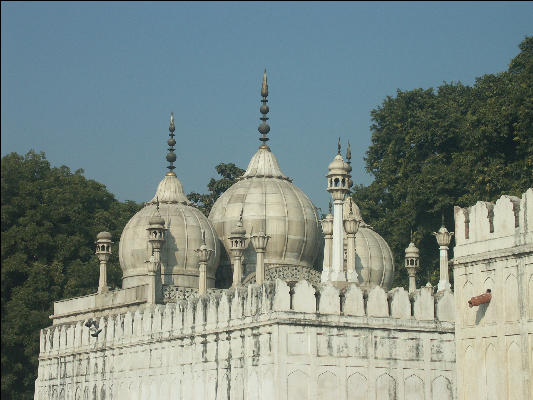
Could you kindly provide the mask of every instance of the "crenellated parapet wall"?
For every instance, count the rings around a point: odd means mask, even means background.
[[[359,393],[366,399],[366,395],[394,390],[402,400],[411,391],[418,391],[427,397],[435,389],[448,388],[442,399],[455,399],[453,296],[449,291],[435,299],[432,288],[420,288],[411,298],[402,287],[386,292],[378,286],[366,294],[354,283],[342,292],[330,285],[314,287],[305,280],[290,288],[283,280],[245,287],[218,291],[205,296],[193,296],[186,301],[153,306],[145,304],[134,311],[100,317],[97,322],[102,331],[94,338],[83,321],[60,323],[41,331],[39,367],[35,399],[52,399],[97,392],[97,398],[179,398],[208,399],[215,392],[218,398],[290,399],[295,398],[321,398],[331,391],[332,383],[340,398],[348,398],[347,393]]]
[[[510,251],[514,248],[526,246],[530,248],[533,242],[533,188],[529,188],[520,198],[513,196],[502,196],[494,203],[478,201],[475,205],[467,208],[454,207],[455,221],[455,242],[454,255],[455,259],[468,256],[472,258],[478,254],[499,251]]]
[[[455,219],[454,278],[456,327],[458,396],[462,400],[474,398],[521,399],[531,398],[533,391],[533,297],[533,189],[529,188],[521,197],[501,196],[495,203],[479,202],[468,208],[455,207]],[[491,290],[491,302],[475,307],[469,307],[469,299],[487,292]]]

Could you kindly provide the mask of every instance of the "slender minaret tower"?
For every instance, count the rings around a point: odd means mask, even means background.
[[[233,258],[233,282],[232,287],[236,287],[241,285],[242,277],[242,259],[244,251],[246,248],[246,231],[243,226],[242,217],[242,209],[241,211],[241,215],[239,220],[231,232],[228,238],[231,243],[231,251]]]
[[[444,225],[444,215],[442,218],[442,225],[438,232],[433,232],[433,234],[436,238],[437,242],[440,247],[440,279],[438,285],[438,291],[451,290],[451,285],[449,281],[448,264],[448,247],[451,241],[451,239],[454,233],[448,231]]]
[[[198,254],[199,262],[199,295],[205,295],[207,290],[207,264],[213,251],[212,249],[208,249],[206,245],[205,236],[205,232],[206,231],[202,230],[202,244],[199,249],[194,250]]]
[[[160,302],[162,297],[161,276],[161,249],[162,245],[165,240],[165,220],[159,215],[159,202],[157,205],[156,214],[150,218],[149,225],[147,229],[149,237],[148,241],[151,247],[151,256],[148,263],[149,280],[150,288],[149,303],[154,304]]]
[[[343,207],[344,199],[349,190],[349,165],[345,163],[341,155],[340,137],[338,143],[338,152],[328,167],[328,191],[332,197],[334,206],[333,209],[332,256],[332,262],[330,276],[330,281],[346,281],[346,275],[344,271],[343,260],[343,238],[344,234],[343,221]]]
[[[416,271],[419,267],[419,249],[415,245],[411,236],[411,241],[409,245],[405,250],[405,268],[407,269],[409,278],[409,293],[413,293],[416,289]]]
[[[325,218],[320,221],[321,223],[322,229],[324,236],[324,245],[323,268],[321,278],[322,283],[330,280],[331,263],[332,241],[333,225],[332,204],[330,200],[329,205],[329,213]]]
[[[360,222],[355,216],[352,209],[352,203],[350,200],[350,208],[348,216],[344,221],[344,229],[346,233],[347,237],[347,267],[346,269],[347,281],[352,282],[358,282],[358,275],[355,268],[355,243],[356,235],[358,231]]]
[[[98,293],[108,292],[107,279],[107,263],[111,255],[111,245],[113,242],[111,241],[112,235],[108,232],[101,232],[97,235],[96,248],[96,254],[98,257],[100,264],[100,273],[99,280]]]

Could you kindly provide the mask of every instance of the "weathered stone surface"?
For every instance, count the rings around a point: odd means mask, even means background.
[[[320,291],[319,312],[327,314],[340,314],[340,294],[338,289],[331,284],[331,282],[328,282],[320,287]]]
[[[385,317],[389,315],[388,304],[387,299],[387,295],[382,287],[376,286],[370,291],[368,295],[367,308],[367,315],[370,317]]]
[[[345,292],[345,296],[344,300],[343,311],[344,315],[361,316],[365,315],[364,302],[363,293],[357,285],[352,283],[348,287]]]
[[[409,319],[411,316],[411,305],[407,291],[403,288],[395,288],[388,293],[391,298],[391,316],[394,318],[400,318]]]
[[[520,198],[503,195],[495,204],[479,203],[469,208],[456,208],[456,230],[461,229],[461,235],[456,241],[454,260],[455,312],[450,311],[451,293],[437,300],[437,319],[452,320],[455,313],[457,378],[458,383],[457,394],[459,399],[486,397],[490,399],[524,399],[533,397],[531,382],[533,374],[533,364],[528,356],[531,352],[531,339],[533,331],[527,321],[533,320],[533,189],[529,188]],[[492,301],[472,308],[467,303],[470,298],[485,293],[491,288]],[[447,383],[441,380],[434,384],[443,387]],[[446,315],[441,319],[441,313]]]
[[[302,280],[295,285],[294,290],[293,301],[292,299],[293,310],[301,312],[312,313],[316,312],[316,305],[315,290],[309,282]]]

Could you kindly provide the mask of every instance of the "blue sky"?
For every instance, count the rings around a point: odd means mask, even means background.
[[[176,171],[186,190],[204,192],[218,162],[234,162],[244,169],[259,145],[260,84],[264,67],[269,71],[270,145],[283,170],[324,211],[329,200],[324,176],[336,150],[337,137],[352,144],[353,181],[369,185],[373,178],[364,171],[364,155],[370,143],[370,112],[399,89],[428,88],[456,80],[469,85],[480,75],[504,71],[526,35],[533,35],[533,2],[417,3],[109,3],[40,3],[1,2],[1,155],[11,152],[44,151],[52,164],[85,169],[85,176],[101,182],[121,200],[148,201],[164,175],[169,112],[173,111],[176,119]]]

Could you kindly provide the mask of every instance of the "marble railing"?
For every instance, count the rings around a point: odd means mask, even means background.
[[[431,287],[424,287],[414,292],[411,296],[402,288],[395,288],[387,293],[379,286],[365,293],[353,283],[342,291],[330,284],[322,285],[316,288],[303,279],[291,288],[282,280],[268,281],[261,285],[252,284],[247,287],[217,291],[204,296],[193,296],[187,301],[151,306],[143,305],[132,311],[96,318],[101,333],[93,338],[83,321],[54,325],[41,331],[40,342],[40,357],[87,348],[101,348],[134,342],[211,333],[219,331],[230,331],[246,325],[288,321],[295,323],[312,320],[339,325],[375,325],[397,327],[403,324],[406,329],[438,330],[438,326],[447,326],[447,330],[453,330],[454,312],[454,301],[452,292],[445,292],[435,296]]]

